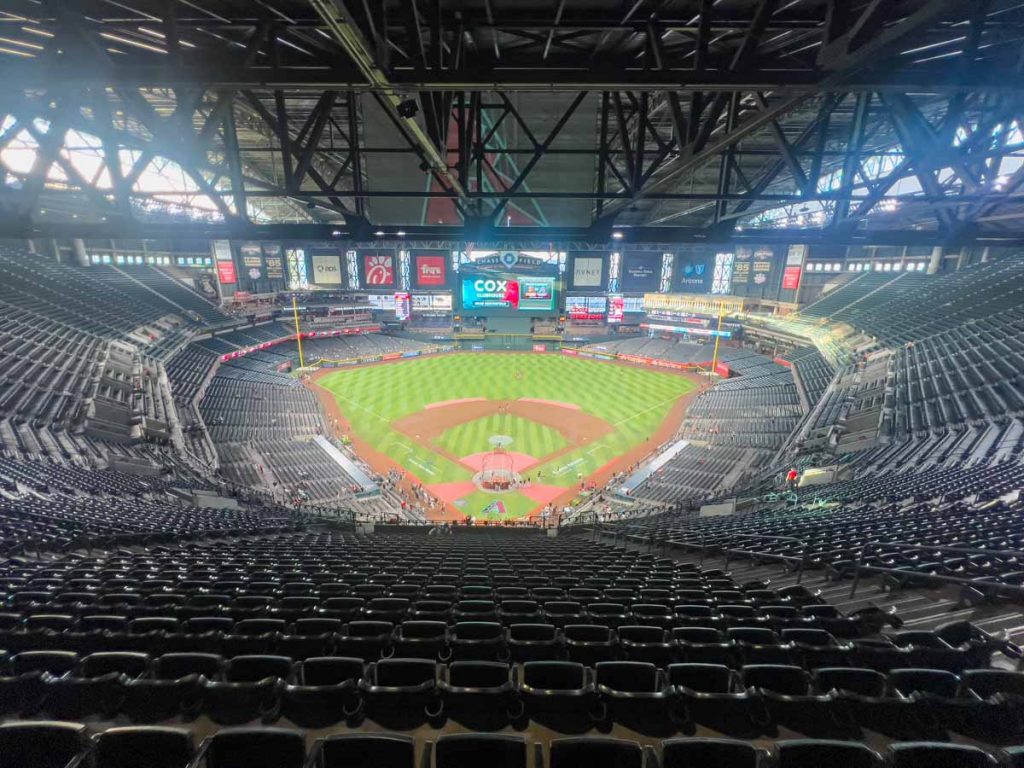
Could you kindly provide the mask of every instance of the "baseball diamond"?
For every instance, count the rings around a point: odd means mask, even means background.
[[[563,504],[578,496],[582,485],[599,484],[649,454],[677,428],[696,382],[690,375],[649,370],[622,364],[535,353],[466,353],[429,357],[319,372],[314,381],[325,407],[338,418],[360,456],[381,473],[397,467],[445,505],[438,517],[518,518],[535,514],[549,503]],[[515,477],[514,486],[498,490],[482,487],[478,477],[495,451],[500,451]],[[504,514],[493,512],[499,493]]]

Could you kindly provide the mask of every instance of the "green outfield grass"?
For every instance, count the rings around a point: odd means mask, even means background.
[[[489,441],[492,436],[499,435],[513,438],[508,449],[534,456],[545,456],[562,449],[567,445],[567,441],[558,430],[511,414],[496,414],[452,427],[440,435],[434,442],[444,450],[457,457],[488,451],[493,448]]]
[[[567,452],[530,470],[531,475],[541,470],[544,484],[569,488],[604,465],[648,440],[662,423],[677,400],[696,386],[687,379],[673,374],[554,354],[479,354],[470,353],[416,358],[401,362],[338,370],[320,379],[317,383],[335,396],[354,433],[397,462],[426,485],[470,481],[474,471],[406,437],[391,426],[394,421],[424,409],[428,404],[464,398],[482,398],[505,401],[532,398],[572,403],[612,426],[612,432],[588,444],[571,448]],[[449,429],[437,438],[444,450],[457,458],[489,449],[488,438],[494,434],[510,435],[515,441],[509,449],[539,457],[565,448],[565,438],[558,430],[509,415],[482,418]],[[459,506],[469,514],[476,514],[491,501],[500,497],[511,516],[523,515],[539,505],[519,492],[497,496],[477,491],[466,495]]]

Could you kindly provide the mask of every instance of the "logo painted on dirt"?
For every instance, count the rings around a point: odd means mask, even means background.
[[[390,286],[394,284],[394,279],[393,258],[389,255],[364,256],[365,274],[365,281],[367,286]]]

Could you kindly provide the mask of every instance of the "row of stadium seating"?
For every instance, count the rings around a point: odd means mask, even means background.
[[[901,276],[890,273],[876,272],[860,273],[853,279],[828,292],[816,301],[801,309],[801,315],[817,318],[827,318],[833,313],[861,301],[868,295]]]
[[[674,503],[688,499],[704,498],[741,482],[743,478],[764,465],[784,443],[808,407],[814,403],[827,382],[822,383],[823,370],[828,371],[828,364],[812,349],[806,348],[797,356],[807,372],[807,384],[803,384],[806,403],[802,403],[792,370],[749,349],[722,345],[719,350],[719,359],[728,365],[738,377],[719,382],[708,391],[702,392],[689,407],[684,421],[676,437],[691,442],[633,490],[632,495],[645,502]],[[685,363],[707,363],[713,354],[710,345],[651,338],[632,338],[591,344],[589,348],[596,352],[627,354]]]
[[[225,323],[228,318],[214,303],[171,276],[158,267],[144,266],[132,266],[123,270],[132,278],[163,297],[168,301],[199,318],[203,324],[216,326]]]
[[[835,374],[835,369],[821,354],[815,347],[798,347],[784,355],[784,359],[791,363],[795,371],[795,376],[799,388],[803,390],[807,409],[817,403],[831,382]]]
[[[572,768],[583,765],[599,768],[694,768],[698,766],[720,766],[724,768],[758,768],[767,764],[784,768],[815,768],[826,764],[856,768],[1018,768],[1024,763],[1024,748],[1014,747],[988,752],[973,745],[920,742],[894,743],[884,756],[866,745],[832,740],[784,739],[761,746],[733,739],[711,738],[668,739],[656,745],[644,745],[632,740],[597,736],[554,739],[547,749],[520,736],[504,734],[445,734],[423,744],[417,761],[417,746],[413,737],[392,733],[349,733],[317,738],[308,749],[304,735],[282,728],[238,728],[224,730],[204,740],[197,750],[192,733],[181,729],[138,726],[106,729],[90,737],[84,726],[55,722],[31,722],[0,725],[0,747],[16,765],[61,768],[71,765],[88,765],[94,768],[132,768],[143,763],[149,768],[284,768],[368,766],[386,768],[462,768],[467,765],[488,765],[497,768]]]
[[[892,577],[900,584],[927,584],[932,574],[972,580],[983,594],[1006,593],[992,588],[1001,584],[1012,592],[1021,581],[1019,559],[1012,553],[1024,544],[1019,502],[996,500],[998,495],[1017,489],[1024,480],[1024,466],[1007,464],[975,470],[936,469],[921,473],[890,474],[798,490],[796,506],[776,504],[747,515],[702,519],[665,515],[623,524],[623,531],[698,548],[743,552],[762,560],[766,558],[826,569],[835,578],[853,575],[853,567],[862,553],[865,566],[900,571]],[[994,500],[957,501],[983,492]],[[945,496],[947,500],[937,504],[928,500]],[[822,498],[842,504],[817,504]],[[919,501],[908,504],[903,501],[916,495]]]
[[[425,725],[440,728],[450,719],[472,729],[525,728],[532,721],[566,734],[620,724],[642,734],[666,736],[703,726],[745,738],[778,734],[779,727],[820,738],[859,738],[864,727],[897,738],[938,738],[949,730],[991,743],[1014,743],[1024,737],[1024,674],[1002,670],[965,670],[961,676],[941,669],[894,669],[885,674],[869,668],[831,667],[811,670],[780,664],[748,664],[737,670],[709,663],[670,664],[665,670],[639,661],[602,661],[591,667],[567,661],[529,661],[517,666],[491,660],[457,660],[444,664],[421,658],[387,658],[368,663],[356,657],[310,657],[300,662],[278,655],[243,655],[227,660],[205,653],[170,653],[155,659],[138,652],[101,652],[82,657],[57,651],[18,652],[9,661],[11,675],[0,678],[0,713],[75,720],[97,717],[109,720],[122,715],[134,722],[154,722],[205,715],[219,725],[238,725],[259,719],[268,724],[283,719],[304,728],[322,728],[345,722],[356,727],[366,719],[384,727],[409,730]]]
[[[894,407],[893,426],[897,432],[933,431],[964,422],[987,421],[1021,415],[1024,410],[1024,347],[1019,339],[1024,322],[1020,311],[1013,311],[996,318],[988,318],[924,339],[898,351],[890,361],[890,374],[887,389],[893,393],[886,403]]]
[[[758,454],[753,449],[742,447],[688,445],[645,480],[637,492],[645,502],[659,502],[674,503],[683,498],[703,498],[723,490],[726,483],[737,466],[748,466],[756,463]]]
[[[241,596],[229,605],[222,605],[224,595],[198,596],[176,605],[155,596],[126,607],[124,601],[140,599],[138,594],[109,593],[83,598],[72,592],[58,593],[54,610],[79,610],[82,616],[62,613],[30,613],[40,607],[24,601],[39,598],[43,593],[25,590],[11,597],[22,610],[0,612],[0,637],[8,652],[56,651],[63,653],[134,652],[157,656],[182,653],[213,654],[229,658],[254,654],[276,654],[299,660],[323,656],[353,656],[373,661],[394,656],[442,660],[541,661],[568,660],[590,666],[604,661],[633,660],[665,668],[677,663],[714,664],[735,669],[752,664],[780,664],[808,669],[835,666],[877,669],[934,668],[953,673],[988,664],[993,651],[1008,647],[954,623],[937,631],[910,630],[866,639],[844,640],[819,627],[823,625],[854,635],[874,628],[869,615],[842,617],[825,605],[775,620],[782,613],[774,606],[742,616],[728,615],[738,606],[722,605],[720,617],[691,615],[711,611],[709,606],[678,605],[676,615],[654,614],[657,606],[637,604],[635,614],[616,604],[617,615],[602,612],[611,604],[594,602],[586,613],[577,608],[555,611],[565,603],[551,601],[544,611],[523,608],[508,600],[498,617],[513,622],[504,627],[496,622],[460,621],[459,614],[474,620],[473,601],[462,601],[441,612],[425,600],[394,610],[401,598],[377,598],[355,608],[353,598],[282,597],[269,605],[263,595]],[[772,621],[794,625],[777,633],[767,626]],[[667,617],[662,624],[626,624]],[[354,614],[357,618],[346,623],[335,615]],[[548,620],[560,624],[518,623],[532,620]],[[575,624],[582,619],[613,624]],[[666,630],[666,622],[684,624]],[[434,620],[404,617],[430,615]]]
[[[1016,256],[995,261],[973,265],[937,276],[927,276],[917,273],[905,273],[860,300],[830,314],[831,319],[848,323],[878,339],[880,343],[890,346],[900,345],[953,329],[966,323],[988,317],[995,317],[1020,307],[1019,284],[1024,268],[1024,259]]]
[[[312,502],[346,503],[369,515],[386,518],[398,513],[401,504],[389,496],[355,502],[356,483],[312,438],[331,433],[315,396],[290,375],[278,372],[277,368],[284,363],[298,364],[296,345],[291,341],[220,363],[215,357],[250,345],[287,337],[295,330],[282,323],[273,323],[226,333],[191,344],[167,364],[173,392],[179,395],[179,412],[188,412],[187,404],[199,398],[199,415],[192,423],[197,442],[196,453],[205,452],[204,434],[208,434],[217,453],[222,476],[239,485],[260,488],[278,487],[301,492],[301,497]],[[303,345],[307,359],[342,359],[413,351],[425,346],[420,342],[371,333],[306,340]]]

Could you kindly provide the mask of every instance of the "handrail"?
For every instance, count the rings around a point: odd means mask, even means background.
[[[805,540],[793,537],[751,534],[727,534],[734,538],[749,538],[785,541],[800,544],[802,548],[798,567],[796,584],[801,584],[806,556],[807,544]],[[724,569],[728,570],[730,555],[734,553],[752,554],[747,550],[731,549],[724,550],[726,555]]]
[[[1024,551],[1010,550],[997,550],[941,545],[922,545],[899,541],[887,541],[883,542],[869,542],[861,548],[855,565],[854,577],[849,597],[853,597],[859,584],[862,568],[868,568],[877,572],[887,572],[876,566],[863,566],[865,554],[880,547],[900,547],[938,553],[940,565],[944,565],[944,558],[940,556],[945,553],[974,554],[981,554],[995,556],[1024,558]],[[960,579],[960,577],[944,576],[934,576],[930,578],[940,578],[946,580],[950,583],[960,583],[977,584],[977,580]],[[900,569],[890,569],[906,575],[907,571]]]

